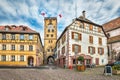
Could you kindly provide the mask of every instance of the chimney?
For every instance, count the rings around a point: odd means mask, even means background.
[[[85,11],[82,11],[83,17],[84,20],[85,18]]]

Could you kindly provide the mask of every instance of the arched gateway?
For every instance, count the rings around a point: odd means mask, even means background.
[[[49,56],[47,59],[47,64],[54,64],[54,57],[53,56]]]

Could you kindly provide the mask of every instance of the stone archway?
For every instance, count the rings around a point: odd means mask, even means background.
[[[49,56],[47,59],[47,64],[54,64],[54,57],[53,56]]]
[[[28,59],[28,66],[34,66],[34,58],[31,56],[29,56]]]

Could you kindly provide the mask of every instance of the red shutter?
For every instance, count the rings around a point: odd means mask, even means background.
[[[82,46],[78,45],[78,52],[81,52],[81,47]]]
[[[72,39],[74,39],[74,32],[72,32]]]
[[[81,40],[81,34],[79,34],[79,40]]]
[[[102,48],[102,54],[104,54],[104,48]]]
[[[93,36],[91,36],[91,43],[93,43]]]
[[[93,47],[94,49],[94,55],[95,53],[95,47]]]
[[[72,50],[74,53],[74,43],[72,46]]]
[[[93,30],[93,27],[90,23],[90,30]]]

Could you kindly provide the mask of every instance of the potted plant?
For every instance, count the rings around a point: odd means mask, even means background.
[[[85,65],[83,64],[84,60],[84,57],[82,56],[80,56],[76,59],[78,60],[77,69],[79,71],[85,71]]]
[[[112,73],[115,74],[120,74],[120,65],[114,65],[112,68]]]

